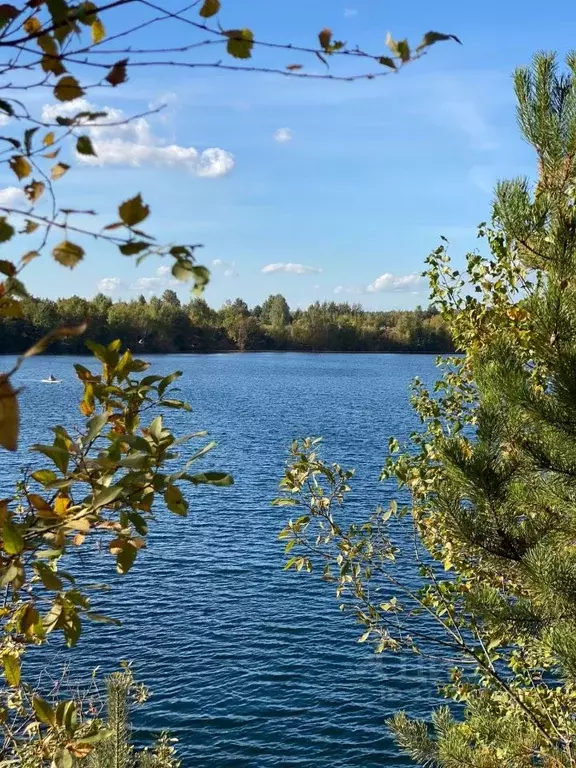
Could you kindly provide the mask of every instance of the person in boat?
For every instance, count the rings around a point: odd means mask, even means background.
[[[48,378],[50,382],[51,381],[53,382],[57,381],[56,377],[52,374],[50,374]]]

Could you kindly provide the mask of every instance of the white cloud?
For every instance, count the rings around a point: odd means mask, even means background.
[[[171,273],[171,268],[166,265],[162,265],[158,267],[156,271],[156,275],[160,277],[164,277]]]
[[[424,279],[420,274],[415,273],[404,275],[394,275],[390,273],[385,273],[378,277],[366,288],[367,292],[414,292],[424,283]]]
[[[349,18],[357,15],[358,13],[357,9],[350,8],[346,8],[344,11],[344,17]]]
[[[201,151],[193,147],[187,147],[174,144],[165,145],[162,139],[154,135],[150,121],[144,117],[129,119],[122,110],[110,107],[98,108],[82,98],[67,103],[52,105],[45,105],[42,110],[42,119],[47,122],[53,122],[58,115],[67,116],[74,115],[81,111],[106,111],[106,117],[98,119],[98,125],[89,126],[87,130],[91,137],[96,156],[88,155],[77,155],[78,160],[86,164],[96,166],[126,166],[137,167],[145,165],[156,167],[183,169],[199,177],[214,178],[225,175],[231,171],[235,164],[234,156],[229,152],[220,148],[208,148]]]
[[[212,260],[212,266],[219,269],[222,269],[222,273],[224,277],[237,277],[238,273],[235,268],[235,261],[227,261],[219,258]]]
[[[361,288],[357,286],[349,286],[339,285],[334,288],[334,294],[340,294],[344,293],[349,294],[353,294],[357,295],[363,292]]]
[[[288,142],[292,140],[293,136],[291,129],[285,127],[283,128],[277,129],[273,135],[274,140],[279,143],[284,143]]]
[[[221,268],[224,277],[235,277],[239,275],[235,268],[235,261],[227,261],[219,258],[212,260],[212,266],[217,268]]]
[[[98,291],[102,293],[109,294],[114,293],[123,287],[123,281],[118,277],[109,277],[101,279],[98,283]]]
[[[152,276],[153,277],[141,277],[134,283],[130,287],[131,290],[144,292],[152,294],[165,287],[166,282],[164,278]]]
[[[281,272],[291,274],[302,275],[316,273],[320,273],[324,270],[320,268],[308,266],[296,263],[284,263],[281,262],[277,263],[266,264],[261,270],[264,273],[274,273]]]
[[[10,186],[5,188],[0,189],[0,205],[9,207],[26,203],[26,197],[22,189],[14,186]]]

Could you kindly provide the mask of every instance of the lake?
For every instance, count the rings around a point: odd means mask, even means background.
[[[318,768],[357,766],[394,768],[413,764],[399,755],[383,723],[398,708],[424,717],[436,702],[436,671],[419,666],[418,657],[375,656],[367,646],[357,644],[360,629],[339,612],[331,586],[320,582],[319,575],[284,573],[282,548],[276,538],[290,511],[270,507],[292,438],[323,435],[325,458],[357,469],[349,505],[350,515],[366,516],[391,496],[377,481],[390,435],[406,437],[418,424],[408,405],[408,384],[415,375],[431,383],[437,373],[432,355],[250,353],[202,356],[180,355],[151,357],[152,372],[183,371],[182,396],[193,405],[193,413],[173,412],[171,423],[181,434],[205,427],[219,446],[195,468],[231,470],[237,483],[231,488],[190,489],[191,513],[185,520],[166,513],[152,529],[149,549],[142,553],[128,577],[115,577],[113,559],[102,554],[112,591],[94,599],[95,609],[124,617],[121,629],[97,624],[98,643],[93,629],[85,634],[76,649],[59,653],[59,658],[85,668],[99,664],[111,670],[120,659],[133,659],[137,677],[151,687],[153,696],[136,717],[137,735],[168,728],[178,740],[184,766],[311,766]],[[49,425],[61,423],[69,427],[80,421],[77,405],[80,388],[71,365],[79,358],[40,357],[27,360],[16,380],[22,388],[22,446],[50,440]],[[6,497],[22,460],[3,452],[0,470],[1,494]],[[44,385],[39,381],[51,373],[64,380],[58,385]]]

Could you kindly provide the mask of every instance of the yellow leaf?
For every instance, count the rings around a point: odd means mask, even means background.
[[[54,88],[54,96],[60,101],[71,101],[84,95],[84,91],[81,87],[78,82],[73,76],[67,75],[60,79]]]
[[[52,252],[55,259],[59,263],[72,269],[81,261],[84,255],[84,251],[82,247],[75,244],[69,241],[63,241],[55,247]]]
[[[55,139],[55,135],[54,132],[48,132],[43,139],[43,143],[45,146],[49,146],[53,144]]]
[[[227,50],[228,54],[235,58],[244,59],[251,58],[253,45],[253,34],[251,30],[245,28],[226,31],[224,34],[228,37]]]
[[[0,383],[0,445],[8,450],[15,451],[17,447],[19,424],[19,411],[16,393],[8,379],[4,378]]]
[[[104,40],[106,36],[106,31],[104,26],[100,19],[96,18],[91,26],[91,30],[92,40],[94,44],[98,44]]]
[[[23,27],[26,33],[30,35],[38,33],[42,29],[42,25],[39,19],[35,16],[29,18],[24,22]]]
[[[66,173],[70,166],[64,163],[59,162],[51,168],[51,176],[52,180],[57,180],[63,176]]]
[[[61,517],[66,516],[68,508],[70,507],[71,502],[69,497],[59,495],[55,500],[54,505],[54,510],[57,515]]]
[[[15,174],[19,178],[17,179],[22,179],[28,176],[32,171],[32,167],[28,160],[22,155],[18,155],[12,157],[9,162],[10,167]]]

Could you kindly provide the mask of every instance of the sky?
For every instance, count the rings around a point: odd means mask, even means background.
[[[223,0],[221,19],[224,28],[251,27],[257,38],[315,46],[319,29],[329,27],[349,45],[384,54],[386,32],[416,42],[430,29],[457,34],[464,44],[440,43],[397,75],[353,83],[296,79],[267,74],[218,72],[210,69],[144,68],[130,71],[130,82],[119,87],[90,89],[88,103],[116,118],[140,114],[164,104],[164,109],[123,126],[93,129],[92,138],[99,156],[88,166],[72,155],[70,171],[57,183],[60,206],[98,210],[101,224],[116,220],[116,204],[140,192],[153,211],[146,227],[162,241],[203,243],[197,260],[210,267],[213,276],[204,296],[213,307],[240,296],[253,306],[275,292],[284,294],[293,309],[318,300],[354,301],[372,309],[410,308],[428,301],[427,285],[420,276],[427,253],[447,236],[455,263],[461,264],[466,252],[477,247],[476,225],[490,216],[491,191],[497,179],[533,174],[534,157],[517,130],[511,74],[516,66],[528,64],[535,50],[557,50],[563,56],[572,42],[575,11],[563,0],[551,7],[533,0],[482,3],[364,0]],[[32,294],[54,298],[76,294],[89,297],[102,290],[116,300],[159,293],[174,286],[184,300],[187,288],[173,285],[164,261],[150,259],[139,265],[103,243],[85,241],[86,259],[72,272],[45,257],[31,263],[25,280]],[[135,45],[165,47],[197,41],[196,32],[170,21],[143,30],[131,41]],[[255,49],[252,64],[264,67],[303,63],[307,73],[323,72],[323,65],[312,57]],[[29,108],[37,114],[54,117],[54,104],[47,89],[30,97]],[[0,174],[0,201],[17,201],[15,177],[7,170]],[[111,34],[127,24],[125,9],[107,22]],[[21,252],[22,238],[3,247],[7,258]],[[188,60],[215,61],[213,51],[187,55]],[[334,74],[355,70],[347,60],[335,64]],[[166,0],[163,7],[178,11],[180,4]]]

